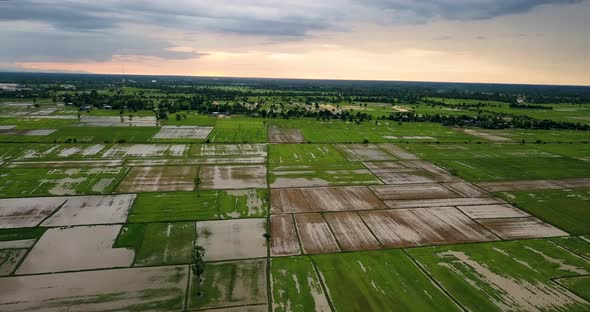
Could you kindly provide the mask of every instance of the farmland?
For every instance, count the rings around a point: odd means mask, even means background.
[[[321,92],[289,81],[289,86],[224,84],[209,79],[203,86],[150,83],[140,86],[100,87],[94,100],[133,98],[126,107],[101,108],[105,103],[81,110],[80,96],[91,96],[82,84],[78,95],[64,90],[54,93],[58,100],[26,98],[0,100],[0,310],[60,310],[197,311],[391,311],[586,311],[590,309],[590,211],[590,132],[566,122],[586,117],[587,104],[554,103],[530,115],[562,123],[549,129],[518,128],[512,121],[515,115],[497,116],[489,127],[474,127],[472,119],[498,114],[523,114],[525,108],[511,108],[507,101],[445,98],[424,89],[407,89],[424,96],[411,100],[402,93],[386,100],[364,95],[345,96],[347,88],[325,85]],[[195,258],[196,245],[204,249],[204,270],[199,277]],[[362,85],[364,92],[394,92]],[[71,99],[73,106],[59,102],[60,97]]]

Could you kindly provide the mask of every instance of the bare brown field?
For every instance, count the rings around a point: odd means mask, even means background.
[[[548,180],[551,182],[567,188],[590,188],[590,178],[579,178],[577,179],[562,179]]]
[[[205,257],[206,261],[231,260],[235,259],[258,258],[265,257],[267,253],[267,243],[263,235],[266,227],[266,219],[258,218],[253,218],[249,219],[243,219],[203,221],[196,222],[197,236],[197,244],[203,246],[207,251]]]
[[[371,186],[370,188],[381,200],[406,199],[423,199],[446,198],[458,197],[448,189],[438,184],[412,184],[410,185],[393,185]]]
[[[378,172],[373,173],[386,184],[389,185],[413,184],[422,183],[432,183],[436,182],[427,174],[423,172],[416,171],[412,172],[385,172],[382,171]]]
[[[131,168],[125,178],[122,180],[117,189],[118,192],[135,192],[172,191],[192,191],[194,188],[194,179],[197,175],[198,167],[192,166],[153,166],[151,167],[135,167]]]
[[[200,171],[201,185],[202,189],[235,189],[258,188],[266,188],[266,167],[263,165],[238,165],[234,166],[203,166]]]
[[[487,182],[483,182],[477,183],[477,187],[478,186],[490,192],[507,191],[516,191],[539,190],[543,190],[560,189],[564,187],[547,180],[520,180],[518,181],[507,181]]]
[[[482,131],[478,131],[473,129],[455,129],[457,130],[489,141],[496,142],[512,142],[512,139],[496,135]]]
[[[302,246],[304,253],[308,254],[327,253],[340,251],[335,239],[328,225],[319,213],[305,213],[303,214],[298,214],[294,215],[296,224],[300,237]]]
[[[493,205],[483,205],[461,206],[456,207],[463,212],[469,217],[473,219],[505,218],[512,218],[529,217],[529,214],[508,204],[497,204]]]
[[[292,214],[281,214],[279,215],[271,215],[270,219],[271,225],[271,256],[284,256],[297,255],[301,253],[301,252]]]
[[[136,197],[136,194],[124,194],[120,195],[90,196],[82,196],[68,197],[66,203],[55,213],[45,220],[42,224],[44,226],[62,226],[85,225],[106,224],[125,223],[129,211]]]
[[[324,217],[330,226],[340,246],[343,251],[380,249],[381,245],[366,226],[356,212],[337,212],[335,213],[328,213],[324,214]]]
[[[382,244],[386,247],[404,247],[471,242],[477,242],[498,240],[493,234],[466,216],[457,209],[452,207],[439,207],[427,209],[408,209],[369,211],[358,212]]]
[[[403,172],[416,171],[413,169],[404,167],[399,161],[387,161],[385,162],[363,162],[363,163],[370,171],[374,173],[379,172]]]
[[[348,160],[353,161],[376,161],[395,160],[395,157],[387,153],[380,148],[374,144],[335,144],[334,147],[344,155]]]
[[[487,197],[492,195],[486,192],[472,184],[467,182],[454,182],[452,183],[443,183],[443,185],[458,194],[463,197],[469,197],[473,198],[482,197]]]
[[[270,142],[275,143],[301,143],[305,142],[303,134],[297,129],[291,129],[281,128],[274,126],[269,127],[268,136]]]
[[[517,239],[538,238],[562,236],[567,236],[567,233],[546,223],[539,219],[534,217],[528,217],[526,218],[510,218],[488,219],[484,219],[478,220],[478,222],[503,239]]]
[[[417,156],[393,144],[389,143],[383,143],[381,144],[377,144],[379,147],[398,158],[398,159],[405,160],[415,160],[419,159]]]
[[[0,199],[0,229],[28,227],[34,227],[40,224],[43,220],[49,216],[57,209],[66,202],[66,197],[40,197],[36,198],[26,198]]]
[[[379,209],[386,208],[383,202],[378,199],[367,187],[324,187],[320,188],[282,189],[275,189],[271,190],[271,213],[291,213],[321,211],[337,211],[358,210]]]
[[[431,199],[401,200],[386,200],[385,203],[388,207],[393,209],[416,208],[443,207],[463,205],[478,205],[497,204],[501,204],[506,203],[500,199],[491,197],[486,198],[453,198],[435,199]]]
[[[430,173],[437,181],[442,182],[458,182],[462,180],[452,175],[447,171],[429,162],[426,161],[416,160],[413,161],[402,161],[402,165],[411,168],[415,168],[423,170]]]

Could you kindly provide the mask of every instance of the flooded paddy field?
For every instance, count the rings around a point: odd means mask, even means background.
[[[172,167],[164,166],[154,166],[150,167],[135,167],[131,168],[125,177],[120,183],[117,188],[117,192],[145,192],[168,191],[192,191],[195,186],[194,180],[197,175],[198,167],[192,166],[176,166]]]
[[[557,277],[571,277],[589,274],[590,262],[581,258],[546,240],[530,240],[498,243],[476,244],[411,249],[407,252],[451,295],[463,306],[468,309],[482,311],[493,311],[510,309],[519,310],[584,311],[590,309],[590,303],[551,279]]]
[[[118,181],[122,178],[126,171],[123,167],[105,167],[103,168],[58,168],[44,169],[40,168],[22,169],[0,169],[0,197],[16,197],[56,195],[106,194],[111,192]]]
[[[202,221],[196,222],[197,240],[197,244],[203,246],[207,251],[205,257],[206,260],[211,261],[253,258],[258,258],[265,257],[267,253],[267,243],[263,234],[266,233],[266,219],[253,218],[249,219],[210,221]]]
[[[270,126],[268,129],[268,138],[271,143],[302,143],[306,141],[302,133],[298,129],[280,128],[276,126]]]
[[[35,310],[50,311],[92,311],[125,310],[147,311],[148,310],[167,311],[183,309],[188,275],[188,266],[163,266],[161,267],[117,269],[108,270],[89,271],[53,274],[7,277],[0,278],[0,309],[8,311],[31,311]]]
[[[587,208],[590,175],[584,166],[590,158],[585,144],[520,144],[517,137],[490,130],[450,129],[439,124],[378,121],[362,125],[346,122],[241,117],[215,118],[191,111],[187,119],[154,121],[151,111],[121,122],[117,112],[93,111],[78,122],[73,109],[63,120],[55,112],[39,110],[20,117],[0,117],[0,310],[14,311],[228,311],[385,311],[394,308],[406,311],[525,310],[588,311],[587,280],[590,256]],[[204,246],[206,266],[201,280],[191,270],[194,246]]]
[[[199,174],[201,181],[200,187],[204,189],[237,189],[260,188],[266,188],[266,167],[261,165],[234,165],[232,166],[201,166]]]
[[[268,303],[266,277],[267,271],[267,264],[265,259],[256,259],[252,260],[248,260],[221,262],[209,263],[201,282],[193,275],[191,279],[188,302],[190,309],[211,309],[237,307],[233,310],[229,308],[229,311],[259,311],[260,305],[263,305],[268,311],[267,302]],[[204,294],[199,296],[199,291]],[[225,308],[220,311],[226,311]]]

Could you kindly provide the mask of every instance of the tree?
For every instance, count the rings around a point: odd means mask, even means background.
[[[205,260],[204,262],[205,251],[204,247],[197,245],[196,244],[193,248],[192,255],[192,262],[191,266],[192,272],[196,277],[199,284],[202,282],[202,278],[201,278],[205,270]],[[199,291],[198,296],[202,295],[202,291]]]

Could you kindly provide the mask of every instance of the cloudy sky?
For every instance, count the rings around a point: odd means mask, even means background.
[[[73,0],[0,0],[0,71],[43,71],[109,73],[173,75],[398,80],[529,83],[590,85],[590,0],[346,0],[155,0],[95,1]]]

